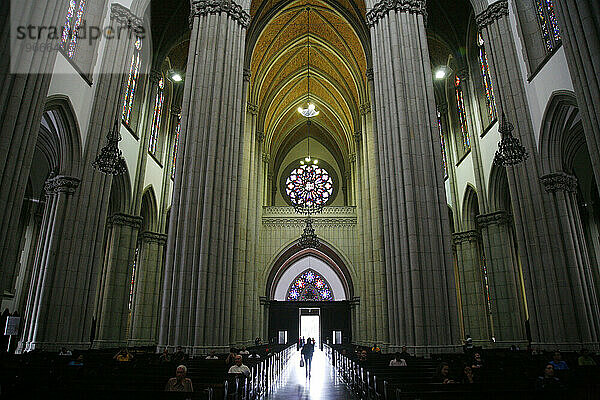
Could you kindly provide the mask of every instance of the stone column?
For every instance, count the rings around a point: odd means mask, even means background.
[[[66,273],[56,262],[60,240],[66,226],[73,223],[67,212],[69,203],[73,201],[72,196],[79,185],[79,179],[65,176],[57,176],[47,180],[45,185],[46,201],[33,267],[24,317],[24,329],[22,338],[18,349],[27,351],[35,348],[31,344],[36,337],[38,329],[42,325],[40,320],[44,319],[48,324],[45,328],[57,336],[63,335],[62,327],[57,319],[51,318],[47,315],[61,312],[48,303],[52,291],[65,289],[54,284],[55,281],[59,282],[64,281]]]
[[[454,148],[454,141],[450,139],[452,134],[449,122],[448,121],[448,103],[442,103],[438,105],[437,110],[440,114],[440,120],[442,128],[442,132],[445,136],[447,172],[450,186],[450,203],[454,206],[453,215],[453,225],[456,231],[460,229],[461,221],[461,213],[462,211],[459,202],[458,186],[456,177],[454,153],[453,146]]]
[[[477,16],[476,20],[487,46],[491,75],[497,86],[499,114],[505,113],[508,120],[515,125],[514,136],[518,138],[529,153],[528,160],[515,166],[506,168],[513,208],[519,261],[522,267],[526,301],[533,340],[538,346],[553,348],[562,343],[598,343],[598,336],[589,329],[596,321],[595,313],[587,314],[580,308],[588,301],[580,297],[583,293],[577,282],[570,282],[567,271],[579,264],[580,255],[573,252],[574,247],[557,244],[561,231],[559,215],[555,213],[552,199],[543,189],[538,177],[543,174],[523,81],[516,78],[521,72],[509,18],[508,0],[501,0],[492,4]]]
[[[393,310],[388,328],[391,344],[416,346],[417,353],[443,348],[447,350],[458,344],[459,336],[454,273],[452,265],[450,235],[443,179],[440,167],[441,159],[432,80],[424,17],[426,13],[425,0],[395,0],[376,3],[366,17],[371,33],[375,95],[376,136],[378,145],[380,182],[383,214],[384,262],[388,280],[389,310]]]
[[[501,347],[507,347],[512,344],[519,343],[525,344],[525,316],[522,292],[522,282],[520,270],[517,261],[510,217],[505,211],[498,211],[487,214],[477,216],[477,224],[481,232],[483,251],[486,257],[486,265],[490,299],[492,332],[496,340],[496,344]]]
[[[482,260],[479,243],[480,239],[479,233],[475,230],[469,230],[469,231],[454,233],[453,240],[456,247],[457,264],[460,296],[461,300],[463,321],[465,333],[471,336],[475,342],[484,343],[489,343],[491,337],[489,327],[488,309],[486,303],[486,297],[482,267]]]
[[[597,183],[600,187],[600,106],[600,51],[600,6],[597,0],[562,0],[553,2],[557,15],[566,57],[578,102],[583,124],[587,144]]]
[[[0,155],[0,257],[2,264],[0,271],[0,294],[6,290],[11,291],[12,278],[16,274],[19,254],[18,250],[20,238],[18,234],[19,219],[46,99],[57,54],[57,50],[37,51],[27,50],[26,46],[33,45],[48,49],[57,49],[57,40],[49,40],[45,37],[35,40],[20,40],[16,30],[18,26],[51,27],[60,27],[64,22],[68,3],[63,0],[27,0],[21,8],[15,1],[12,8],[5,2],[0,13],[1,28],[3,41],[0,45]]]
[[[97,333],[93,348],[111,348],[124,346],[127,342],[127,334],[129,314],[129,300],[138,234],[142,224],[142,218],[124,214],[115,214],[109,218],[109,232],[105,263],[102,273],[102,279],[100,289],[100,302],[98,310]]]
[[[238,214],[238,181],[242,158],[243,66],[245,33],[250,17],[234,2],[217,0],[209,2],[193,0],[191,14],[193,25],[182,109],[181,152],[176,167],[181,173],[176,175],[167,249],[167,258],[162,301],[159,347],[183,345],[194,353],[203,352],[206,348],[225,349],[230,344],[232,288],[236,225]]]
[[[600,318],[592,271],[577,201],[577,180],[574,176],[561,172],[544,175],[540,180],[551,197],[552,213],[549,217],[558,219],[559,235],[555,245],[568,256],[566,267],[561,276],[570,285],[560,288],[561,302],[567,300],[561,298],[568,297],[570,305],[575,313],[574,317],[578,325],[565,327],[574,336],[578,334],[583,342],[596,341],[600,334]]]
[[[128,343],[129,346],[152,346],[157,344],[158,326],[160,315],[160,294],[161,290],[164,256],[164,250],[168,235],[151,232],[144,232],[139,235],[138,246],[139,251],[135,271],[133,296]]]
[[[83,168],[80,186],[70,202],[66,217],[69,222],[64,226],[53,267],[61,272],[51,281],[44,281],[46,295],[37,298],[39,311],[31,322],[36,326],[35,334],[27,338],[29,348],[44,348],[53,349],[64,344],[73,348],[89,348],[89,339],[98,304],[98,290],[105,250],[105,229],[112,179],[91,167],[93,162],[106,142],[107,133],[114,128],[116,121],[120,121],[123,102],[121,95],[127,76],[136,38],[134,33],[142,30],[142,21],[120,4],[111,4],[111,24],[117,29],[123,27],[123,35],[107,41],[101,67],[102,72],[94,79],[95,88],[82,161]]]

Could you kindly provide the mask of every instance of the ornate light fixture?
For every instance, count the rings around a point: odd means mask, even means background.
[[[302,234],[297,244],[301,249],[312,248],[317,248],[320,246],[320,242],[316,234],[315,235],[315,230],[312,226],[312,220],[309,216],[305,221],[306,225]]]
[[[119,130],[119,121],[117,120],[112,131],[109,131],[107,138],[107,144],[101,149],[100,153],[92,164],[93,167],[103,173],[109,175],[119,175],[125,172],[125,161],[121,151],[118,147],[118,143],[122,140]]]
[[[512,134],[514,127],[511,123],[507,121],[503,111],[499,132],[501,136],[501,140],[498,144],[498,149],[495,154],[494,161],[496,165],[507,167],[508,166],[513,166],[522,162],[528,158],[528,154],[524,146],[522,146],[518,138],[514,137]]]

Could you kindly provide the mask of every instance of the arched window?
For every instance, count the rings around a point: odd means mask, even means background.
[[[123,121],[128,125],[130,125],[135,96],[139,81],[141,59],[142,41],[141,37],[136,39],[134,53],[131,60],[130,69],[127,86],[126,88],[122,116]]]
[[[165,79],[161,78],[158,84],[157,93],[155,103],[154,111],[148,150],[152,155],[156,155],[158,144],[159,135],[161,123],[161,120],[164,102],[164,80]]]
[[[74,57],[77,46],[77,42],[79,37],[79,33],[78,31],[81,26],[83,20],[83,16],[85,12],[86,0],[70,0],[65,22],[62,33],[61,46],[64,52],[70,59]]]
[[[310,208],[317,206],[325,205],[331,198],[334,190],[333,180],[329,173],[323,168],[314,164],[308,165],[300,165],[292,170],[286,181],[285,188],[287,194],[294,206],[302,206]]]
[[[484,40],[480,32],[477,37],[479,52],[479,64],[481,73],[482,87],[485,97],[485,108],[487,112],[487,116],[489,119],[486,123],[491,123],[497,119],[497,111],[494,90],[489,67],[487,55],[485,49]]]
[[[542,36],[547,52],[553,51],[561,42],[561,38],[560,31],[556,17],[553,2],[553,0],[535,0],[537,14]]]
[[[446,151],[446,147],[443,129],[442,126],[441,118],[441,114],[438,110],[437,115],[437,119],[440,138],[442,157],[443,168],[444,174],[444,178],[447,178],[448,174],[447,162]]]
[[[289,288],[286,297],[286,301],[334,301],[334,297],[329,283],[317,272],[311,269],[307,269],[295,278]]]
[[[175,175],[175,167],[178,153],[179,141],[179,137],[181,129],[181,118],[179,115],[178,122],[175,132],[175,136],[173,148],[172,160],[171,179],[174,179]]]
[[[470,149],[470,144],[468,132],[467,118],[466,114],[464,98],[463,91],[461,85],[461,80],[457,75],[455,78],[455,89],[457,109],[459,127],[461,136],[460,136],[463,154],[466,154]]]

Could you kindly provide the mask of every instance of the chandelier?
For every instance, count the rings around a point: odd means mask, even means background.
[[[116,176],[125,173],[125,161],[121,151],[118,147],[118,143],[122,140],[119,130],[119,121],[117,120],[112,131],[109,131],[107,138],[107,144],[101,149],[99,154],[92,164],[94,168],[105,174]]]
[[[297,244],[301,249],[312,248],[317,248],[321,245],[317,235],[315,234],[315,230],[312,226],[312,220],[309,216],[305,221],[306,225],[302,234]]]
[[[502,120],[499,128],[499,132],[501,136],[501,140],[498,144],[498,149],[495,154],[494,160],[494,164],[506,167],[513,166],[522,162],[528,158],[528,154],[524,146],[522,146],[518,138],[514,137],[512,134],[514,127],[511,123],[507,121],[504,112],[502,114]]]

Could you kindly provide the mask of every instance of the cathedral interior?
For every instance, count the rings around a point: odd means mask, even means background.
[[[594,0],[365,0],[27,0],[32,7],[13,7],[0,13],[6,39],[2,45],[0,113],[0,308],[20,317],[18,331],[12,338],[15,352],[148,346],[160,351],[181,346],[192,356],[255,343],[255,338],[294,344],[302,336],[299,315],[318,315],[320,340],[370,346],[375,342],[390,353],[405,345],[416,355],[458,351],[469,336],[482,349],[532,345],[541,349],[600,350],[600,197],[600,10]],[[18,26],[68,27],[57,37],[37,34],[22,39],[13,30]]]

